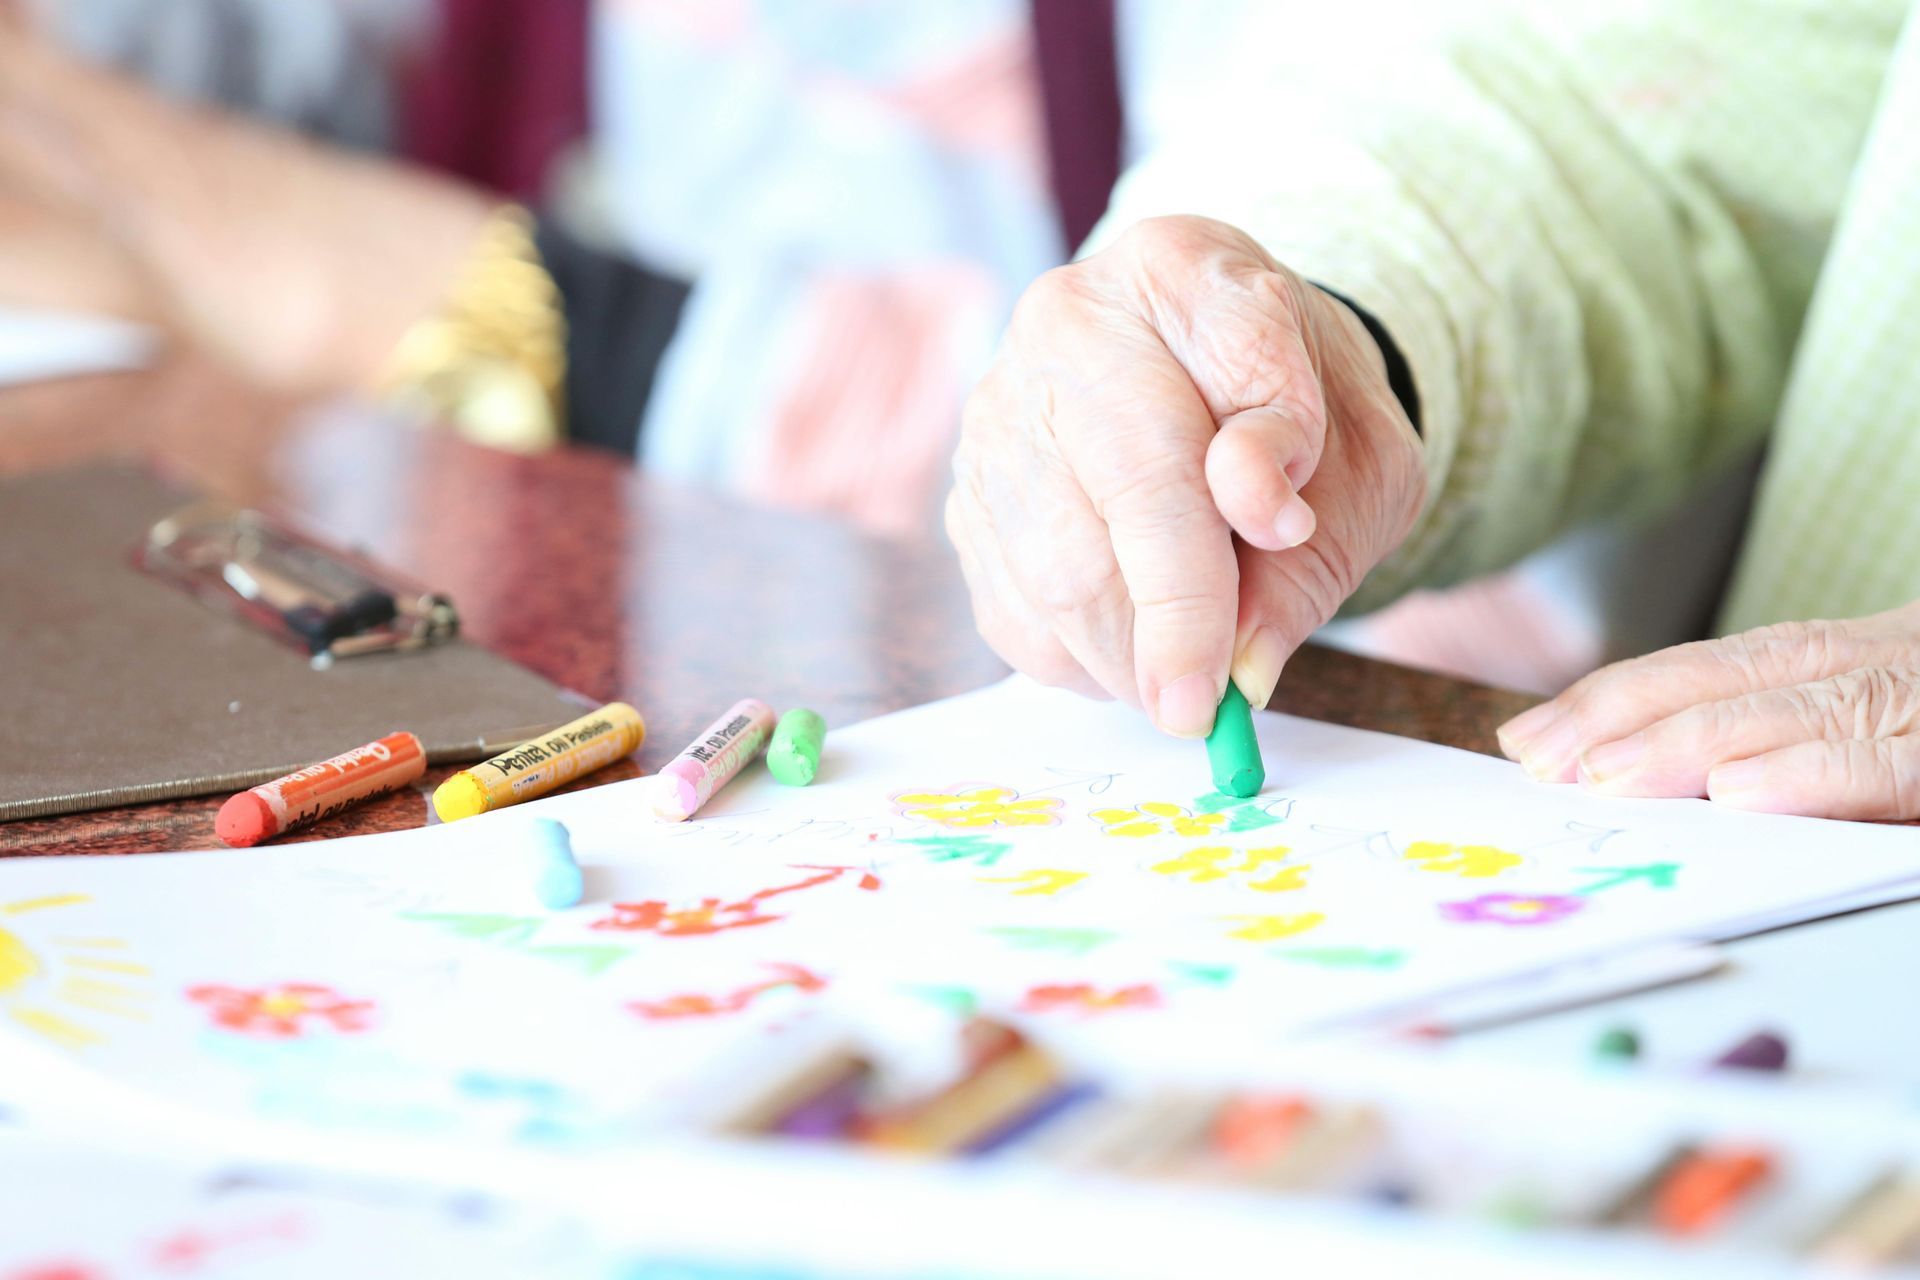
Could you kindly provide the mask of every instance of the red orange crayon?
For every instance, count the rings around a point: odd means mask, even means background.
[[[1775,1166],[1772,1154],[1754,1147],[1702,1151],[1679,1164],[1667,1177],[1655,1195],[1652,1216],[1659,1227],[1672,1235],[1698,1235],[1718,1224],[1747,1192],[1770,1177]]]
[[[1314,1109],[1305,1098],[1295,1095],[1283,1095],[1278,1097],[1250,1096],[1231,1099],[1216,1116],[1211,1137],[1215,1150],[1235,1169],[1257,1169],[1269,1165],[1298,1138],[1314,1115]]]
[[[427,762],[423,745],[415,735],[401,731],[237,794],[224,803],[215,819],[215,834],[230,847],[250,846],[322,820],[364,800],[406,786],[423,776]]]

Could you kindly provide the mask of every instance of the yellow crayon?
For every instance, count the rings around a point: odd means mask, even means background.
[[[1920,1241],[1920,1177],[1892,1170],[1879,1177],[1844,1206],[1835,1220],[1822,1232],[1811,1247],[1815,1259],[1838,1270],[1867,1271],[1886,1266],[1909,1254]]]
[[[867,1143],[900,1152],[932,1155],[957,1153],[1023,1115],[1060,1082],[1059,1065],[1013,1028],[985,1019],[975,1019],[962,1031],[966,1065],[962,1075],[945,1088],[925,1099],[867,1119],[860,1134]]]
[[[537,797],[570,780],[631,754],[645,739],[645,725],[639,713],[626,703],[615,702],[448,778],[434,791],[433,805],[442,822],[451,822]]]

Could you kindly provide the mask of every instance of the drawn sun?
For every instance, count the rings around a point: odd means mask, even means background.
[[[124,939],[56,934],[61,916],[41,914],[88,903],[87,895],[67,894],[0,903],[0,1013],[29,1032],[67,1049],[82,1049],[107,1039],[96,1015],[144,1021],[153,992],[143,984],[151,970],[126,956]]]

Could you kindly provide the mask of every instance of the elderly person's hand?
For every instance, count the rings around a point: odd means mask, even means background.
[[[968,579],[981,632],[1011,665],[1045,682],[1143,706],[1161,729],[1184,737],[1208,733],[1229,673],[1254,705],[1264,704],[1287,658],[1405,535],[1424,497],[1420,444],[1388,382],[1380,349],[1351,310],[1280,265],[1237,229],[1204,218],[1180,217],[1141,222],[1104,251],[1044,275],[1021,300],[997,358],[967,406],[946,522]]]
[[[1920,601],[1906,607],[1857,620],[1781,624],[1714,641],[1688,644],[1604,668],[1505,725],[1498,736],[1505,752],[1545,781],[1579,780],[1596,791],[1623,796],[1704,797],[1739,808],[1833,818],[1920,820]]]

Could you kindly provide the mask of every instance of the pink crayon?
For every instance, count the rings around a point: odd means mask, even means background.
[[[656,816],[667,821],[685,821],[759,753],[776,726],[773,709],[760,700],[750,698],[739,701],[660,771],[654,781],[653,810]]]

